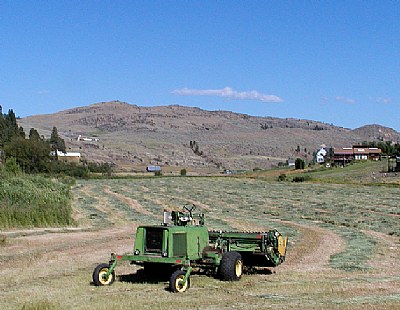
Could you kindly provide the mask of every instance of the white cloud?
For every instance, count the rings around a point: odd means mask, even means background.
[[[50,93],[50,91],[49,90],[43,89],[44,90],[40,90],[36,93],[39,95],[46,95]]]
[[[325,105],[329,103],[329,98],[325,96],[323,96],[320,101],[322,105]]]
[[[227,98],[231,99],[244,100],[253,100],[265,102],[281,102],[284,100],[279,97],[274,95],[264,94],[257,91],[256,90],[239,92],[229,87],[226,87],[222,89],[191,89],[187,88],[177,89],[172,92],[173,94],[183,96],[215,96]]]
[[[334,98],[338,101],[342,101],[341,102],[349,104],[353,104],[357,102],[353,99],[348,98],[341,96],[337,96]]]
[[[385,97],[380,97],[376,99],[376,102],[380,104],[390,104],[392,102],[391,98]]]

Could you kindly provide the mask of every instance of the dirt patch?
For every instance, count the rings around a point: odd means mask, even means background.
[[[363,233],[372,237],[378,242],[377,250],[373,258],[367,263],[372,267],[378,270],[378,271],[382,271],[389,275],[398,275],[398,269],[400,253],[400,238],[388,235],[383,233],[372,231],[363,231]]]
[[[327,229],[316,226],[296,223],[285,221],[278,221],[295,228],[299,231],[300,236],[299,241],[294,244],[289,239],[288,256],[284,264],[278,267],[281,272],[296,270],[301,270],[307,272],[319,272],[323,270],[331,269],[329,266],[330,257],[335,254],[342,252],[345,248],[345,241],[334,232]]]

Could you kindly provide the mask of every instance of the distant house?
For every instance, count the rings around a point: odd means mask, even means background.
[[[325,162],[325,157],[327,154],[327,152],[323,146],[317,153],[316,155],[316,159],[317,163],[320,163],[321,164]]]
[[[288,166],[291,167],[295,167],[295,160],[293,159],[289,159],[287,162]]]
[[[382,152],[381,149],[377,148],[367,148],[355,146],[356,147],[353,147],[356,161],[357,160],[379,160],[380,156]]]
[[[358,146],[354,146],[352,147],[334,148],[334,152],[333,161],[337,164],[341,165],[345,165],[349,163],[354,160],[379,160],[382,151],[378,148],[373,148]]]
[[[77,141],[93,142],[99,142],[99,138],[95,137],[84,137],[81,135],[79,135],[77,139]]]
[[[66,153],[59,151],[58,150],[56,154],[53,150],[50,154],[52,156],[58,155],[57,156],[57,158],[60,160],[71,162],[79,162],[81,158],[81,153],[77,152],[66,152]]]
[[[366,154],[366,159],[375,160],[379,160],[382,153],[382,150],[376,147],[368,147],[370,148],[365,148],[365,151],[363,148],[359,149],[357,147],[357,151],[362,152],[368,153]],[[365,159],[365,155],[364,157],[361,159]]]
[[[147,172],[156,172],[161,171],[161,167],[160,166],[150,165],[152,166],[147,166],[146,169]]]
[[[344,165],[348,164],[349,163],[354,160],[354,155],[353,148],[348,147],[345,147],[341,148],[334,148],[334,154],[332,159],[335,164]]]

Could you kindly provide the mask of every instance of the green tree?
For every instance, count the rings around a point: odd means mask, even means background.
[[[38,132],[32,127],[29,133],[29,139],[27,139],[23,128],[18,126],[16,116],[11,108],[6,115],[0,114],[0,145],[5,161],[12,158],[21,169],[23,171],[27,173],[38,172],[47,172],[49,163],[50,153],[50,143],[40,136]],[[57,129],[54,127],[52,135],[56,142],[59,150],[65,150],[65,142],[58,136]]]
[[[29,139],[33,141],[37,141],[41,140],[41,138],[39,134],[36,129],[32,128],[31,127],[29,134]]]
[[[14,158],[23,171],[27,173],[43,172],[47,172],[47,166],[49,162],[50,152],[50,144],[42,138],[40,137],[38,133],[35,129],[31,129],[29,135],[29,139],[26,139],[20,135],[16,135],[11,138],[11,141],[6,143],[4,147],[5,158]]]
[[[16,119],[15,114],[11,108],[5,116],[1,115],[0,124],[0,131],[1,129],[0,136],[0,143],[4,144],[11,141],[12,137],[18,135],[19,131],[19,130]]]
[[[26,167],[28,166],[29,161],[27,140],[26,139],[16,135],[11,138],[11,140],[4,145],[4,151],[6,160],[13,157],[16,161],[23,171],[26,171]]]
[[[298,157],[295,161],[295,169],[304,169],[305,167],[305,161],[303,159],[299,158]]]
[[[51,150],[49,142],[38,136],[38,134],[36,130],[31,131],[30,138],[27,142],[27,154],[29,163],[26,168],[28,172],[46,172],[48,169],[48,164],[50,160],[50,152]],[[32,138],[31,136],[32,132]]]
[[[57,128],[54,126],[52,130],[51,136],[50,139],[51,150],[55,152],[58,150],[59,151],[66,152],[66,149],[64,140],[59,136]]]
[[[0,145],[2,145],[3,144],[5,140],[5,136],[6,122],[2,113],[0,113]]]

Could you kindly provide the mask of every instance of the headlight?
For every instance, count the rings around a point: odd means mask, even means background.
[[[137,248],[134,252],[134,255],[139,255],[140,253],[140,252]]]

